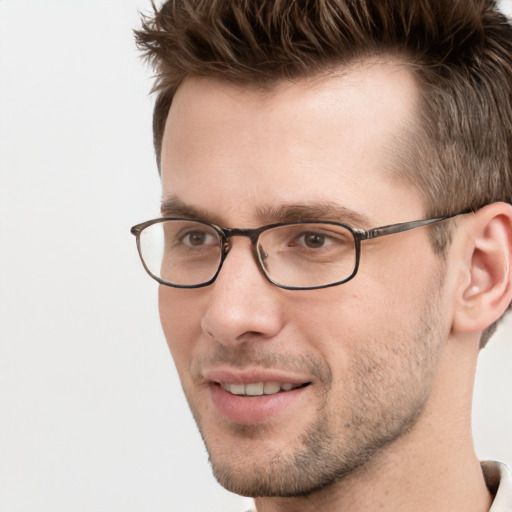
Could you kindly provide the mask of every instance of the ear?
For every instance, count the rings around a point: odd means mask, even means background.
[[[510,304],[512,297],[512,206],[498,201],[479,210],[473,215],[469,215],[465,217],[466,227],[464,241],[464,282],[456,306],[454,317],[453,330],[461,332],[473,332],[482,331],[500,318]]]

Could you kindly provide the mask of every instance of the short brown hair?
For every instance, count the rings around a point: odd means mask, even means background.
[[[418,82],[422,99],[417,126],[412,127],[397,162],[397,173],[417,187],[424,196],[429,216],[437,216],[480,207],[496,201],[512,202],[512,28],[493,0],[168,0],[150,16],[143,17],[141,30],[135,32],[138,45],[157,72],[154,90],[157,94],[153,122],[155,152],[159,161],[165,123],[174,93],[187,76],[202,76],[220,79],[245,87],[270,87],[280,81],[327,73],[341,65],[372,56],[394,56],[410,67]],[[449,243],[450,231],[442,228],[433,230],[433,246],[441,254]],[[484,345],[496,326],[492,326],[483,333],[481,345]]]

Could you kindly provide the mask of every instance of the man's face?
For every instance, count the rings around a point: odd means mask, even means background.
[[[307,494],[328,485],[377,458],[421,421],[433,387],[440,344],[450,329],[441,312],[443,270],[429,243],[428,230],[424,228],[363,243],[359,272],[351,282],[330,288],[304,291],[283,290],[271,284],[257,267],[247,238],[235,237],[229,254],[215,283],[204,288],[183,290],[160,286],[159,296],[162,325],[191,408],[209,452],[214,471],[220,483],[236,493],[254,496],[289,496]],[[393,154],[408,122],[413,122],[418,91],[408,71],[396,64],[370,63],[342,70],[338,76],[278,85],[272,92],[240,90],[228,84],[202,79],[189,79],[178,89],[167,121],[162,154],[163,215],[197,216],[225,227],[252,228],[301,215],[306,220],[334,220],[366,228],[424,218],[424,208],[418,192],[393,177]]]

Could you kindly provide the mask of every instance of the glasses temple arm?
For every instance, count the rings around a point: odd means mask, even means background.
[[[435,218],[388,225],[371,229],[367,231],[365,230],[359,230],[355,231],[359,234],[361,240],[366,240],[401,232],[406,231],[452,218],[456,216],[474,212],[474,210],[471,209],[449,215]]]

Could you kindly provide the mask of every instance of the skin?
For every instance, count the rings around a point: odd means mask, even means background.
[[[248,239],[237,238],[216,282],[208,287],[186,290],[160,286],[159,299],[162,325],[186,395],[205,442],[216,477],[231,491],[256,497],[258,512],[284,510],[447,510],[487,511],[491,501],[470,441],[471,389],[478,348],[478,329],[455,329],[456,303],[470,277],[460,262],[466,248],[472,219],[465,216],[458,221],[462,235],[456,235],[446,260],[433,253],[426,227],[364,243],[358,276],[343,285],[320,290],[292,291],[277,288],[267,281],[254,262]],[[398,63],[366,62],[329,77],[279,84],[271,91],[243,90],[214,80],[190,78],[178,89],[167,121],[161,160],[164,215],[194,215],[227,227],[252,228],[290,217],[290,206],[300,206],[308,217],[343,221],[365,229],[388,224],[425,218],[425,207],[418,191],[393,177],[392,152],[396,139],[415,117],[418,89],[409,71]],[[220,390],[214,381],[223,379],[238,382],[269,380],[291,381],[309,384],[282,399],[224,398],[237,412],[227,414],[216,400]]]

